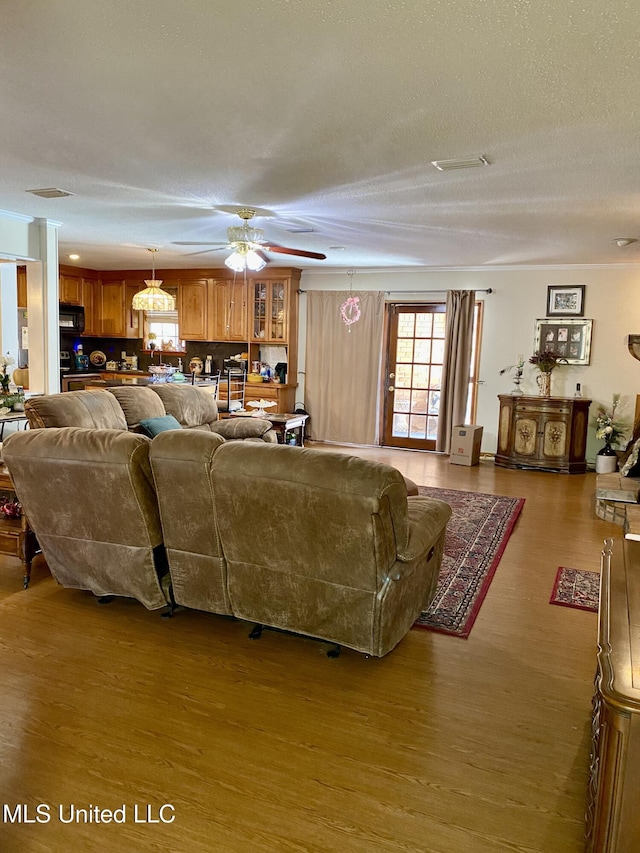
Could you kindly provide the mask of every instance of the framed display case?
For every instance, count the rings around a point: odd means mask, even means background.
[[[588,365],[590,361],[590,352],[593,321],[589,319],[536,319],[534,350],[536,352],[550,350],[566,359],[568,364],[577,365]]]

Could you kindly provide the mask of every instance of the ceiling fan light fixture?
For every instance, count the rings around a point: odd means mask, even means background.
[[[265,260],[250,245],[240,243],[235,246],[234,252],[224,261],[226,266],[236,272],[242,272],[247,269],[256,272],[262,270],[266,265]]]
[[[151,248],[147,250],[152,253],[152,279],[144,282],[147,287],[133,295],[132,310],[157,311],[171,311],[175,310],[175,298],[161,288],[162,280],[155,280],[155,254],[159,249]]]
[[[266,265],[265,261],[254,249],[250,249],[246,254],[246,264],[249,270],[257,272],[263,269]]]

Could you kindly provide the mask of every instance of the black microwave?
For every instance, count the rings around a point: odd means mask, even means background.
[[[75,305],[59,304],[59,327],[61,332],[66,331],[71,333],[80,334],[84,332],[85,326],[85,316],[84,307]]]

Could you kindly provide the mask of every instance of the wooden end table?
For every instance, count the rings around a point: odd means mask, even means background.
[[[287,413],[266,413],[258,416],[261,418],[270,422],[277,435],[278,443],[290,443],[285,440],[286,433],[291,432],[295,437],[295,445],[304,447],[305,429],[305,424],[309,417],[309,414]],[[251,412],[242,411],[230,413],[230,417],[259,417]]]
[[[31,564],[34,557],[40,550],[34,533],[31,529],[25,515],[15,519],[5,517],[0,512],[0,553],[18,557],[23,565],[23,589],[27,588],[29,584],[31,571]],[[15,490],[6,465],[0,464],[0,492],[9,493],[15,496]]]

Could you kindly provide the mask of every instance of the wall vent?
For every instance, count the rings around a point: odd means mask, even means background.
[[[480,157],[441,160],[431,161],[431,164],[440,171],[445,171],[457,169],[469,168],[490,165],[489,162],[484,155],[478,156]]]

